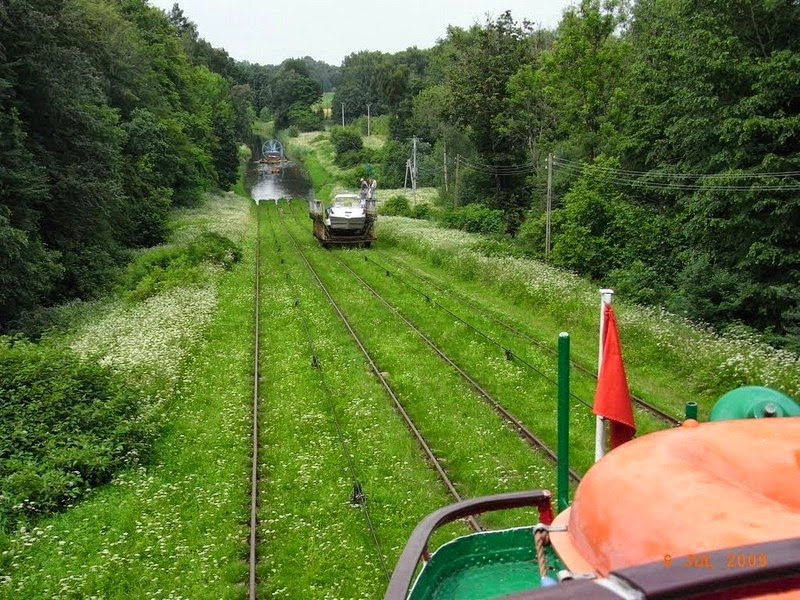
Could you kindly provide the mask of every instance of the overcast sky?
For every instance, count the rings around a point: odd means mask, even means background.
[[[396,0],[327,0],[183,0],[179,3],[186,17],[197,25],[200,35],[215,47],[223,47],[234,59],[263,64],[279,64],[285,59],[307,56],[338,66],[347,54],[363,50],[397,52],[412,46],[427,49],[446,36],[447,24],[463,27],[485,22],[487,12],[493,19],[509,9],[517,22],[527,19],[543,27],[551,28],[557,25],[565,7],[574,4],[576,0],[409,0],[405,2]],[[176,0],[149,0],[152,5],[169,10]]]

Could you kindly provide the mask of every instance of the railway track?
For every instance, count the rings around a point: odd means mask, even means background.
[[[451,358],[428,336],[406,318],[379,293],[345,263],[334,254],[330,255],[340,264],[362,285],[379,300],[397,317],[418,336],[476,392],[503,420],[514,431],[532,448],[543,453],[553,462],[557,461],[556,453],[499,402],[478,382],[465,371]],[[344,321],[346,320],[309,262],[296,240],[287,227],[286,230],[317,281]],[[352,328],[347,324],[348,329],[374,369],[374,364]],[[570,469],[570,476],[573,481],[579,481],[582,476],[574,469]],[[293,219],[298,223],[294,212],[290,210]],[[388,388],[388,382],[384,385]]]
[[[252,447],[248,563],[248,600],[256,600],[258,592],[258,552],[259,442],[259,381],[260,375],[259,362],[261,329],[260,324],[260,296],[262,261],[261,246],[263,242],[262,209],[257,205],[256,212],[257,226],[255,260],[253,380],[252,429]],[[286,232],[316,282],[367,360],[374,374],[381,383],[428,460],[456,502],[463,499],[437,457],[412,420],[359,338],[346,316],[331,295],[295,239],[287,228]],[[324,379],[323,368],[317,357],[306,315],[300,314],[313,365],[317,370],[331,410],[338,434],[354,484],[351,504],[360,504],[366,518],[369,530],[375,543],[387,582],[389,578],[388,566],[367,507],[367,498],[355,473],[354,462],[348,451],[330,394]],[[292,281],[281,250],[281,244],[270,221],[273,242],[281,263],[275,267],[282,269],[287,283],[287,289],[296,289]],[[470,516],[464,519],[473,531],[478,532],[483,530],[475,518]],[[302,312],[299,295],[295,293],[294,306]]]
[[[467,297],[448,290],[439,285],[429,277],[420,274],[406,265],[400,265],[400,261],[390,258],[383,253],[382,257],[409,272],[442,295],[448,297],[461,304],[466,305],[480,314],[485,318],[527,342],[555,355],[557,351],[550,346],[532,337],[518,328],[499,318]],[[677,426],[681,424],[680,420],[636,395],[631,394],[631,398],[640,409],[647,412],[671,426]],[[598,375],[594,372],[571,359],[570,363],[573,368],[596,380]],[[430,295],[410,284],[403,278],[395,274],[396,279],[426,298],[430,298]],[[391,273],[389,269],[367,256],[367,260],[386,272]],[[437,306],[466,323],[457,315],[437,302]]]
[[[455,485],[434,453],[432,449],[410,417],[389,383],[336,301],[334,299],[303,251],[296,239],[286,226],[281,212],[279,212],[281,224],[316,283],[343,324],[368,363],[373,374],[378,380],[392,401],[394,407],[417,442],[424,454],[455,501],[459,501],[463,499],[456,489]],[[481,527],[473,517],[467,517],[467,522],[474,531],[482,531]]]
[[[374,544],[387,582],[390,577],[385,554],[381,546],[366,500],[362,485],[355,468],[352,454],[345,439],[337,412],[334,405],[332,395],[326,381],[324,368],[318,357],[313,337],[308,322],[308,317],[305,312],[295,285],[290,275],[281,252],[281,246],[277,239],[274,229],[270,221],[270,228],[275,245],[280,258],[280,266],[288,289],[293,290],[294,306],[299,313],[303,331],[310,356],[311,366],[316,369],[329,411],[332,416],[340,446],[346,461],[353,489],[350,499],[351,504],[360,506],[369,532]]]
[[[260,350],[259,346],[260,334],[260,257],[261,235],[261,214],[260,203],[256,202],[256,236],[254,288],[254,337],[253,376],[252,435],[251,481],[248,550],[248,600],[256,600],[257,536],[258,524],[257,518],[258,506],[258,461],[259,439],[258,425],[259,421],[259,360]]]

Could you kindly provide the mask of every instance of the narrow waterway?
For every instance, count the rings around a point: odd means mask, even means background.
[[[314,191],[303,169],[292,160],[284,165],[274,165],[255,163],[250,163],[246,176],[245,183],[253,199],[260,200],[309,198]]]

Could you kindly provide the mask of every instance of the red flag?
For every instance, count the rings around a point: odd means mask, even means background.
[[[611,304],[604,304],[604,315],[605,325],[603,335],[602,362],[597,384],[593,410],[594,414],[610,420],[610,448],[612,449],[633,438],[635,431],[635,426],[631,401],[624,368],[616,320]]]

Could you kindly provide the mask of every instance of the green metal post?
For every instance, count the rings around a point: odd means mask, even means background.
[[[693,401],[688,401],[685,405],[685,419],[692,419],[696,420],[698,413],[698,407],[697,402]]]
[[[558,512],[565,510],[569,503],[569,459],[568,455],[569,441],[569,369],[570,339],[568,333],[564,332],[559,334],[558,345],[558,413],[557,466],[557,508]]]

